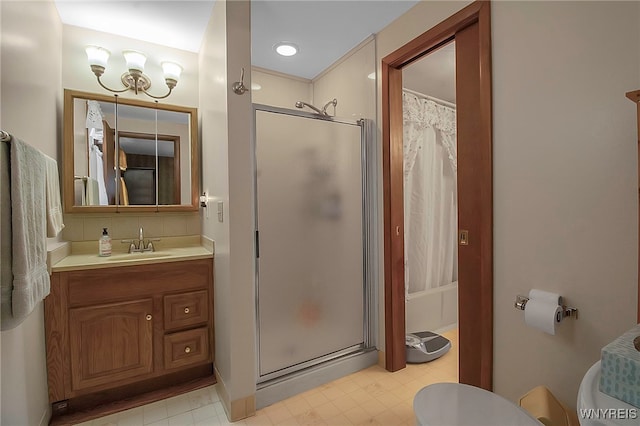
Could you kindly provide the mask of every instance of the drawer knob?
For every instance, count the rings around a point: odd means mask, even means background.
[[[189,314],[190,310],[189,307],[185,307],[184,309],[184,313],[187,314]]]
[[[152,316],[151,314],[147,314],[146,316],[146,320],[148,321],[152,320]]]
[[[188,346],[186,346],[184,350],[184,352],[188,354],[189,353],[191,352],[191,348]]]

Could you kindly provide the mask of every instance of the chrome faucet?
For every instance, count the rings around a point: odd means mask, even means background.
[[[139,228],[138,247],[140,251],[144,251],[145,249],[144,238],[143,231],[143,227],[141,227]]]
[[[152,241],[158,241],[161,239],[149,239],[147,244],[145,245],[144,235],[143,231],[143,227],[139,227],[139,233],[137,241],[137,247],[136,244],[136,240],[123,240],[120,242],[129,244],[129,253],[147,252],[149,251],[153,252],[155,249]]]

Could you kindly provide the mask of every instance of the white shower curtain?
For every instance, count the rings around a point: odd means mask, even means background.
[[[456,177],[456,128],[455,109],[405,91],[403,97],[404,133],[403,137],[404,165],[404,209],[405,231],[405,287],[406,295],[446,285],[457,280],[457,206]]]

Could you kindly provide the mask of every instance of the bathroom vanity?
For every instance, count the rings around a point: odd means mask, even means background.
[[[160,397],[165,398],[172,395],[171,389],[181,385],[182,390],[214,383],[213,366],[213,254],[201,247],[188,247],[139,255],[132,253],[117,254],[110,258],[100,258],[94,254],[70,255],[52,267],[51,293],[45,300],[45,326],[49,396],[54,415],[81,410],[162,390],[166,390]]]

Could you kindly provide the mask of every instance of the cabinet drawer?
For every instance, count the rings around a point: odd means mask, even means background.
[[[208,294],[207,290],[190,292],[164,296],[164,326],[165,330],[172,330],[189,326],[206,323],[208,319]]]
[[[164,365],[165,369],[172,369],[199,363],[205,362],[209,360],[209,349],[208,328],[205,327],[197,329],[169,334],[164,337]]]

